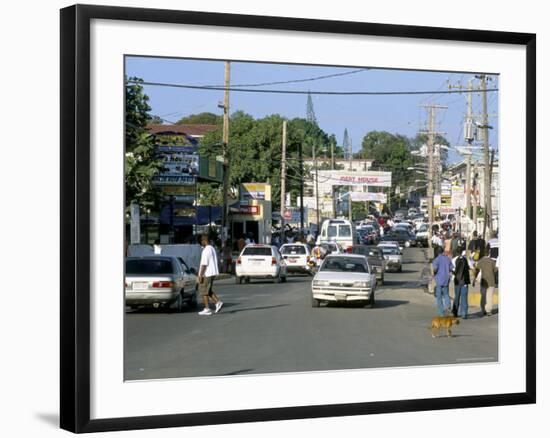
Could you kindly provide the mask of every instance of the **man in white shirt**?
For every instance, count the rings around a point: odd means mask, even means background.
[[[212,315],[212,311],[209,307],[209,299],[212,299],[215,305],[215,313],[218,313],[223,305],[223,303],[213,291],[213,283],[215,276],[219,274],[218,261],[217,253],[212,245],[211,246],[207,235],[203,235],[200,242],[203,247],[200,263],[198,278],[197,280],[199,285],[198,289],[203,301],[204,309],[198,315]]]

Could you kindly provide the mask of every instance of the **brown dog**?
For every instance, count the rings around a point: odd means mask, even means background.
[[[460,322],[459,318],[450,316],[437,316],[432,319],[431,327],[432,337],[435,338],[437,332],[438,336],[441,328],[445,328],[447,333],[447,337],[451,337],[452,333],[451,332],[451,328],[453,324],[458,325]]]

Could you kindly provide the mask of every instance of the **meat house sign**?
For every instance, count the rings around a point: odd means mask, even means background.
[[[319,181],[320,183],[324,182],[329,185],[356,186],[368,186],[391,187],[391,172],[379,172],[373,171],[367,172],[333,171],[319,171]]]

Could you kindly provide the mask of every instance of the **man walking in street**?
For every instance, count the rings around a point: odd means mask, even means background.
[[[474,230],[472,239],[469,244],[468,248],[469,252],[469,256],[475,263],[483,257],[483,253],[485,246],[485,242],[483,238],[478,236],[478,232]]]
[[[481,282],[480,286],[481,298],[481,311],[483,315],[492,316],[493,295],[496,283],[495,275],[497,271],[496,262],[490,256],[489,252],[490,248],[488,246],[485,250],[485,254],[477,264],[476,277],[478,272],[481,272]]]
[[[209,307],[209,299],[212,299],[215,305],[215,313],[218,313],[223,305],[223,303],[213,291],[213,284],[215,276],[219,274],[218,264],[218,260],[216,252],[212,245],[211,246],[207,235],[203,235],[201,238],[200,243],[203,248],[201,256],[198,278],[197,279],[199,285],[198,289],[203,301],[204,309],[197,314],[202,315],[212,315],[212,311]]]
[[[466,320],[468,312],[468,287],[470,283],[470,266],[462,247],[458,247],[456,251],[458,255],[454,260],[454,293],[453,314]]]
[[[436,256],[432,264],[434,272],[435,288],[435,295],[439,316],[444,316],[451,313],[451,307],[449,295],[449,287],[450,275],[452,271],[452,263],[450,258],[443,254],[442,248],[438,246],[434,247],[434,252]]]

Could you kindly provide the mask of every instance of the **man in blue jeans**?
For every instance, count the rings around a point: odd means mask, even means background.
[[[434,279],[436,284],[435,289],[436,304],[437,304],[439,316],[445,316],[446,311],[448,315],[451,311],[451,307],[449,293],[449,287],[450,275],[452,271],[452,263],[450,258],[443,254],[442,248],[438,247],[434,248],[436,256],[433,261]]]

